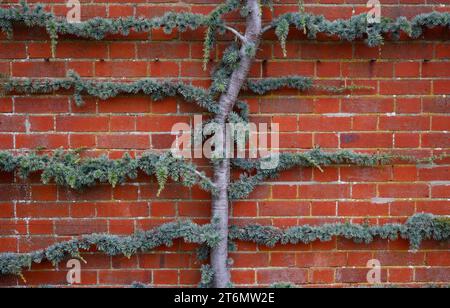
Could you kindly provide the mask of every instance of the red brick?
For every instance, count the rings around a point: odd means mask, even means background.
[[[56,201],[57,197],[57,187],[54,185],[39,185],[37,186],[32,186],[32,196],[33,200],[38,201]]]
[[[450,198],[450,191],[448,185],[433,185],[431,195],[432,193],[432,198]]]
[[[109,45],[110,50],[110,57],[113,59],[127,59],[134,58],[136,57],[135,44],[136,43],[124,42],[114,42]]]
[[[413,78],[420,75],[420,69],[421,65],[420,62],[398,62],[400,63],[395,63],[394,67],[395,73],[395,77],[400,78],[398,77],[406,78],[404,77],[409,77]]]
[[[157,284],[170,285],[174,285],[178,283],[178,271],[176,270],[156,270],[154,271],[153,272],[153,283]]]
[[[423,112],[430,113],[449,113],[450,111],[450,98],[448,97],[434,97],[430,98],[423,98]]]
[[[303,199],[333,199],[348,198],[350,195],[350,188],[348,185],[334,184],[328,184],[316,185],[303,185],[299,187],[299,196]]]
[[[151,205],[151,216],[162,217],[174,217],[176,212],[174,203],[170,202],[153,202]]]
[[[415,253],[407,252],[377,252],[373,255],[375,259],[379,260],[382,266],[419,266],[424,265],[425,258],[425,254],[419,252]]]
[[[255,282],[255,271],[253,270],[232,270],[231,273],[231,279],[234,283],[239,285],[242,284],[254,284]]]
[[[96,77],[119,77],[121,78],[126,77],[147,77],[147,62],[128,62],[130,61],[122,62],[109,62],[103,61],[101,62],[96,62],[95,67]]]
[[[47,149],[68,148],[68,135],[50,134],[31,134],[33,135],[27,134],[29,135],[16,135],[16,148],[19,149],[23,148],[30,149],[40,148],[42,147]]]
[[[188,117],[168,116],[151,116],[147,117],[137,117],[137,131],[154,132],[171,132],[174,125],[180,123],[185,123],[189,124],[190,122]]]
[[[413,280],[414,274],[414,270],[410,268],[389,268],[388,271],[388,278],[389,282],[394,283],[405,283],[412,282]]]
[[[353,98],[349,97],[351,98],[346,98],[342,100],[342,112],[355,113],[384,113],[393,112],[394,105],[392,99],[382,98]]]
[[[437,215],[450,215],[450,208],[448,202],[444,201],[433,200],[429,201],[418,201],[417,204],[417,210],[418,212],[422,212],[429,213]]]
[[[415,281],[418,282],[450,282],[450,270],[447,266],[447,268],[441,267],[435,267],[431,268],[419,268],[415,269]]]
[[[62,62],[12,62],[12,75],[16,77],[43,77],[41,76],[50,77],[65,77],[66,73],[65,64]]]
[[[336,282],[347,283],[367,283],[367,275],[371,269],[367,268],[338,268],[336,271]],[[381,282],[386,282],[387,280],[387,271],[382,269],[381,274]]]
[[[148,206],[146,202],[133,202],[107,203],[109,202],[103,203],[97,203],[96,207],[97,213],[97,217],[106,217],[104,218],[113,217],[130,217],[134,218],[143,217],[148,217],[149,209],[148,211]]]
[[[439,148],[446,148],[450,146],[450,135],[447,133],[426,133],[422,134],[422,147]]]
[[[391,172],[392,174],[391,168],[387,167],[374,168],[366,167],[360,167],[353,166],[349,167],[341,167],[341,180],[345,182],[375,182],[388,181],[392,178]]]
[[[450,266],[450,252],[448,251],[444,251],[440,252],[427,252],[426,255],[426,264],[429,266]]]
[[[351,217],[359,216],[364,216],[362,217],[371,216],[387,216],[389,213],[389,204],[376,204],[361,202],[339,202],[338,209],[338,216],[353,216]]]
[[[99,273],[99,280],[100,284],[115,284],[130,285],[137,281],[143,283],[150,283],[151,279],[151,272],[142,270],[100,270]]]
[[[14,147],[13,140],[13,135],[6,135],[0,134],[0,149],[4,150],[8,149],[12,149]]]
[[[422,66],[422,77],[428,77],[426,78],[433,77],[449,77],[450,75],[450,63],[444,62],[427,62],[429,63],[424,63]]]
[[[0,115],[0,132],[24,132],[25,130],[25,117],[21,116]]]
[[[274,62],[270,61],[263,68],[264,76],[277,77],[289,75],[306,75],[306,76],[314,74],[314,62]]]
[[[108,56],[108,49],[106,44],[102,42],[84,41],[77,41],[74,49],[74,42],[59,42],[56,49],[56,57],[61,58],[68,58],[81,59],[94,58],[103,59]]]
[[[384,45],[381,49],[381,57],[388,59],[429,59],[433,58],[433,48],[432,44],[420,43],[411,43],[409,44],[388,44]]]
[[[429,188],[427,184],[379,184],[379,191],[380,197],[393,198],[425,198],[429,197]]]
[[[112,148],[121,149],[141,149],[145,150],[150,148],[150,139],[148,135],[131,135],[128,134],[124,135],[101,135],[97,137],[98,148],[114,149]]]
[[[274,267],[294,267],[296,263],[296,256],[294,253],[284,252],[280,253],[274,252],[276,253],[271,253],[270,261],[270,265]]]
[[[257,271],[257,283],[260,284],[265,284],[265,285],[274,283],[283,282],[288,282],[296,284],[302,284],[308,282],[308,274],[307,270],[303,269],[261,269]]]
[[[331,284],[334,282],[335,272],[333,269],[314,269],[312,272],[312,283],[317,284]]]
[[[26,47],[24,43],[9,42],[1,41],[0,44],[0,58],[5,59],[22,59],[26,57]]]
[[[109,130],[109,117],[98,117],[72,116],[56,117],[56,130],[63,132],[104,132]]]
[[[273,199],[295,199],[297,196],[297,186],[295,185],[289,185],[291,186],[283,185],[277,185],[272,187],[272,195]]]
[[[0,98],[0,113],[11,113],[13,110],[13,103],[12,98],[7,97],[4,97]]]
[[[189,58],[189,48],[188,44],[184,43],[180,43],[168,42],[169,43],[161,42],[152,42],[148,43],[142,43],[137,45],[137,57],[140,59],[185,59]]]
[[[335,202],[313,202],[311,206],[311,212],[312,216],[335,216],[337,212],[336,213],[337,206]]]
[[[353,78],[351,77],[368,78],[380,77],[387,78],[393,76],[393,64],[384,62],[383,63],[379,62],[347,62],[343,64],[342,71],[342,75],[346,77]]]
[[[269,264],[269,255],[266,253],[234,253],[229,256],[234,259],[233,267],[236,268],[246,268],[267,267]]]
[[[311,253],[307,252],[303,252],[296,255],[296,266],[301,268],[305,267],[309,268],[310,267],[336,267],[345,266],[347,262],[347,257],[346,253],[322,252],[313,252]]]
[[[380,130],[399,131],[419,131],[423,130],[427,131],[430,127],[430,117],[408,116],[399,116],[391,117],[380,117],[379,126]]]
[[[434,89],[434,94],[443,94],[447,95],[450,94],[450,81],[446,80],[435,80],[433,81]]]
[[[321,44],[316,42],[314,43],[307,43],[301,45],[301,58],[306,59],[350,59],[352,56],[352,48],[351,44]]]
[[[431,94],[431,82],[424,80],[390,80],[388,81],[380,81],[380,94],[385,95],[427,95]]]
[[[303,202],[289,202],[277,201],[275,202],[260,202],[259,207],[259,215],[262,216],[310,216],[310,204]]]
[[[396,133],[395,136],[394,147],[399,148],[411,148],[418,147],[420,144],[420,136],[415,133]]]
[[[448,116],[433,116],[432,119],[432,128],[430,128],[434,131],[449,131],[450,129],[450,117]]]
[[[309,131],[307,132],[314,131],[324,132],[331,131],[347,131],[351,129],[351,117],[332,117],[324,116],[322,117],[318,116],[313,117],[301,117],[299,120],[299,125],[300,131]]]
[[[49,132],[54,131],[54,120],[53,116],[33,116],[28,118],[29,124],[29,130],[32,132]]]
[[[343,148],[391,148],[393,145],[393,141],[392,134],[386,133],[346,133],[341,135],[341,143]]]
[[[84,234],[99,233],[103,233],[107,232],[107,224],[105,220],[82,220],[76,219],[78,220],[72,220],[68,221],[62,220],[55,222],[55,230],[56,234],[61,235],[76,235],[76,236]]]
[[[34,203],[32,204],[17,204],[16,209],[16,213],[17,217],[28,218],[35,217],[33,218],[54,217],[69,217],[69,207],[66,205],[56,204],[52,203],[48,204],[44,203]]]
[[[4,238],[0,238],[0,252],[17,252],[17,239],[15,238],[6,238],[2,237]]]
[[[99,101],[99,112],[104,113],[146,113],[150,112],[151,100],[149,97],[129,96],[125,97],[118,97],[109,99],[106,101]]]

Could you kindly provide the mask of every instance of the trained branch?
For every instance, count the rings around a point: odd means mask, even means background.
[[[132,82],[91,81],[87,79],[82,79],[75,71],[69,71],[66,79],[49,79],[39,80],[15,78],[6,79],[3,83],[2,88],[3,93],[11,93],[13,92],[31,94],[43,94],[52,93],[59,90],[67,90],[72,89],[74,92],[73,96],[76,104],[81,107],[84,103],[82,95],[87,95],[105,100],[121,95],[131,94],[135,95],[141,93],[149,96],[156,101],[169,97],[179,96],[189,103],[194,103],[210,112],[214,113],[218,113],[218,107],[214,99],[207,90],[180,82],[172,81],[157,81],[147,78]]]
[[[57,185],[64,186],[74,189],[80,189],[102,183],[108,183],[114,187],[118,184],[124,183],[127,179],[136,179],[140,170],[149,176],[156,176],[160,187],[158,194],[162,191],[169,178],[188,187],[198,185],[207,191],[215,192],[214,183],[203,173],[198,171],[194,165],[172,156],[171,152],[163,153],[146,153],[134,160],[126,153],[122,159],[112,160],[104,156],[97,158],[90,158],[82,159],[77,152],[65,152],[58,150],[52,156],[46,155],[38,155],[34,153],[19,155],[15,156],[8,152],[0,152],[0,171],[9,172],[16,171],[23,179],[33,173],[42,172],[41,179],[42,183],[47,184],[53,180]]]
[[[316,39],[318,33],[322,33],[330,36],[334,36],[346,41],[354,41],[359,39],[366,38],[365,42],[371,47],[383,44],[384,37],[388,36],[395,40],[399,40],[401,32],[412,38],[417,38],[421,36],[424,28],[428,28],[443,27],[448,29],[450,26],[450,13],[446,12],[434,12],[418,15],[410,20],[404,17],[400,17],[395,20],[383,17],[379,23],[368,23],[367,14],[363,14],[352,17],[348,19],[339,19],[331,21],[327,19],[322,15],[317,15],[301,12],[299,13],[289,13],[281,15],[270,24],[263,28],[263,33],[273,28],[281,43],[285,56],[286,54],[286,43],[289,32],[289,28],[292,26],[305,33],[309,39]]]
[[[230,239],[250,242],[269,247],[273,247],[278,244],[296,244],[300,243],[307,244],[318,240],[322,242],[327,242],[339,237],[352,240],[356,243],[370,244],[377,238],[392,240],[393,241],[401,238],[409,241],[411,250],[418,250],[423,240],[449,241],[450,237],[450,218],[428,214],[417,214],[409,218],[405,224],[386,224],[381,226],[364,224],[363,225],[346,223],[325,224],[321,226],[312,226],[308,225],[289,227],[291,228],[283,229],[271,226],[252,225],[241,227],[232,227],[230,230]]]
[[[55,266],[68,257],[82,259],[81,255],[81,251],[86,251],[93,247],[109,256],[117,256],[122,255],[129,258],[134,255],[141,252],[147,252],[160,246],[164,246],[171,247],[175,239],[182,239],[188,243],[204,244],[213,247],[218,244],[219,236],[213,224],[198,225],[189,221],[179,221],[162,225],[154,229],[144,232],[139,232],[130,236],[120,236],[104,234],[97,234],[87,235],[80,238],[52,245],[45,249],[27,253],[4,253],[0,254],[0,274],[5,275],[11,274],[23,277],[22,272],[23,268],[30,268],[33,263],[41,263],[47,259]]]
[[[134,234],[130,236],[120,236],[104,234],[96,234],[86,235],[81,238],[55,244],[45,249],[27,253],[0,253],[0,275],[15,275],[23,277],[22,273],[23,269],[30,268],[33,263],[41,263],[48,260],[55,266],[68,257],[84,260],[81,255],[82,251],[87,251],[92,247],[109,256],[118,256],[122,255],[129,258],[139,253],[144,253],[163,245],[168,247],[172,246],[175,239],[182,239],[188,243],[194,243],[212,248],[216,247],[220,240],[220,235],[217,231],[215,224],[198,225],[188,221],[180,221],[165,224],[151,230]],[[352,240],[356,243],[362,243],[369,244],[377,238],[395,240],[401,238],[409,241],[412,250],[418,250],[424,240],[446,241],[450,240],[450,222],[448,217],[436,216],[429,214],[416,214],[408,219],[405,224],[392,224],[378,225],[339,223],[316,226],[305,225],[282,229],[272,226],[250,225],[242,227],[231,225],[229,239],[247,242],[251,242],[272,248],[276,245],[297,244],[301,243],[306,244],[316,241],[326,242],[338,237]],[[211,284],[215,273],[209,266],[203,266],[202,271],[202,285],[207,286]]]
[[[404,157],[385,153],[381,154],[363,154],[345,150],[334,152],[326,152],[318,148],[309,151],[300,153],[282,153],[256,160],[236,159],[232,161],[233,166],[245,171],[249,173],[241,176],[240,179],[232,183],[229,188],[229,195],[230,199],[237,200],[246,198],[255,189],[257,185],[267,179],[274,179],[278,177],[281,172],[297,167],[312,167],[320,170],[324,167],[335,165],[350,165],[366,167],[374,167],[391,163],[396,159],[402,159],[411,160],[414,158],[408,157]],[[276,166],[273,168],[263,168],[263,166],[270,166],[272,161],[276,161]]]

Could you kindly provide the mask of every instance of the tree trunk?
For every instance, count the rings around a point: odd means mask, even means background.
[[[230,182],[230,159],[226,157],[215,164],[214,171],[214,182],[219,192],[213,197],[212,204],[212,214],[213,218],[218,220],[218,230],[221,236],[221,240],[218,246],[212,249],[211,254],[211,266],[215,273],[213,287],[218,288],[224,288],[229,286],[230,282],[230,275],[227,264],[228,256],[228,238],[229,210],[228,189]],[[246,0],[250,12],[246,22],[245,43],[243,43],[240,52],[240,65],[233,73],[231,77],[228,90],[220,98],[219,103],[220,111],[215,119],[222,129],[224,148],[227,138],[226,125],[228,116],[233,109],[239,94],[247,78],[254,56],[255,55],[246,53],[246,44],[254,45],[255,51],[259,48],[262,22],[259,0]]]

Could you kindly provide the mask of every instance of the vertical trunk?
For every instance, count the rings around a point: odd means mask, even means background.
[[[230,282],[230,274],[227,266],[228,254],[228,230],[229,210],[228,189],[230,181],[230,162],[229,158],[224,158],[217,163],[214,168],[214,181],[219,193],[213,197],[212,206],[212,212],[213,218],[218,219],[218,230],[221,236],[221,240],[218,246],[212,249],[211,254],[211,265],[215,274],[213,287],[218,288],[224,288],[228,286]],[[240,53],[240,65],[232,74],[227,92],[221,96],[219,101],[220,111],[215,120],[222,128],[223,137],[224,143],[227,137],[226,134],[226,125],[228,116],[235,104],[242,87],[247,78],[250,67],[253,61],[253,56],[246,53],[246,48],[243,43]],[[259,46],[261,33],[261,13],[259,0],[246,0],[247,7],[251,10],[247,18],[246,25],[245,39],[248,44],[252,44],[257,51]]]

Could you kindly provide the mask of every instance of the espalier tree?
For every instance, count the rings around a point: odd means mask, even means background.
[[[79,253],[93,245],[100,251],[112,256],[119,255],[129,256],[163,245],[171,245],[174,238],[201,245],[198,252],[200,260],[210,258],[210,265],[203,265],[201,286],[226,287],[231,285],[230,281],[228,251],[234,249],[233,240],[248,241],[271,247],[277,244],[298,243],[309,243],[317,240],[328,241],[335,237],[343,237],[359,243],[370,243],[376,238],[395,240],[400,237],[409,240],[412,249],[418,249],[424,239],[448,241],[450,233],[449,219],[426,214],[415,215],[404,224],[389,224],[381,226],[347,224],[328,224],[321,226],[301,226],[284,229],[269,226],[251,225],[243,227],[229,226],[229,201],[246,198],[263,180],[276,178],[280,173],[291,168],[339,165],[375,166],[401,161],[416,159],[386,154],[361,154],[348,151],[325,152],[319,149],[296,153],[279,153],[279,165],[271,169],[261,168],[261,163],[273,157],[264,157],[254,160],[227,158],[224,146],[212,160],[214,176],[209,178],[192,164],[169,153],[148,153],[136,158],[126,155],[120,160],[111,160],[105,157],[82,159],[77,151],[57,151],[51,155],[32,152],[19,154],[0,152],[0,171],[15,172],[25,178],[33,172],[42,172],[42,183],[54,182],[72,189],[80,189],[100,183],[110,183],[113,187],[137,176],[139,171],[157,178],[161,191],[168,180],[179,181],[186,186],[199,185],[212,194],[212,219],[210,224],[201,226],[190,222],[177,222],[166,224],[152,230],[125,237],[103,234],[94,234],[53,245],[43,250],[27,253],[8,253],[0,255],[0,274],[22,275],[22,269],[47,259],[55,264],[70,256],[83,259]],[[378,23],[369,24],[364,14],[345,20],[330,21],[322,16],[309,14],[300,9],[298,13],[285,13],[263,26],[261,6],[272,6],[271,0],[226,0],[208,15],[170,12],[161,17],[149,19],[131,17],[114,19],[96,18],[78,23],[70,23],[47,12],[39,5],[32,8],[23,2],[21,7],[0,8],[0,28],[12,38],[14,23],[20,23],[30,27],[44,27],[51,38],[53,53],[57,47],[58,36],[68,34],[87,39],[102,40],[109,34],[129,35],[130,31],[147,32],[160,27],[169,33],[173,30],[186,31],[205,27],[204,56],[205,69],[218,37],[229,31],[237,38],[225,51],[222,58],[212,71],[212,85],[207,90],[181,82],[144,79],[133,82],[102,82],[82,79],[73,71],[62,79],[20,79],[9,77],[3,78],[2,93],[30,94],[51,93],[60,90],[72,90],[76,105],[83,105],[83,94],[104,100],[123,94],[145,94],[156,100],[175,95],[200,106],[211,114],[211,121],[219,127],[222,140],[227,140],[226,123],[249,123],[249,109],[247,103],[238,99],[243,89],[260,95],[283,88],[306,90],[318,88],[332,92],[346,92],[358,87],[338,87],[317,85],[310,77],[296,76],[250,80],[248,74],[265,32],[274,30],[286,54],[286,43],[290,28],[295,27],[314,40],[319,32],[349,42],[362,39],[370,46],[382,45],[385,35],[397,40],[402,32],[412,38],[419,38],[424,28],[450,27],[450,14],[434,12],[417,16],[411,20],[401,17],[395,20],[384,18]],[[224,15],[238,10],[246,24],[243,34],[225,22]],[[230,176],[231,167],[242,171],[241,177],[233,182]]]

